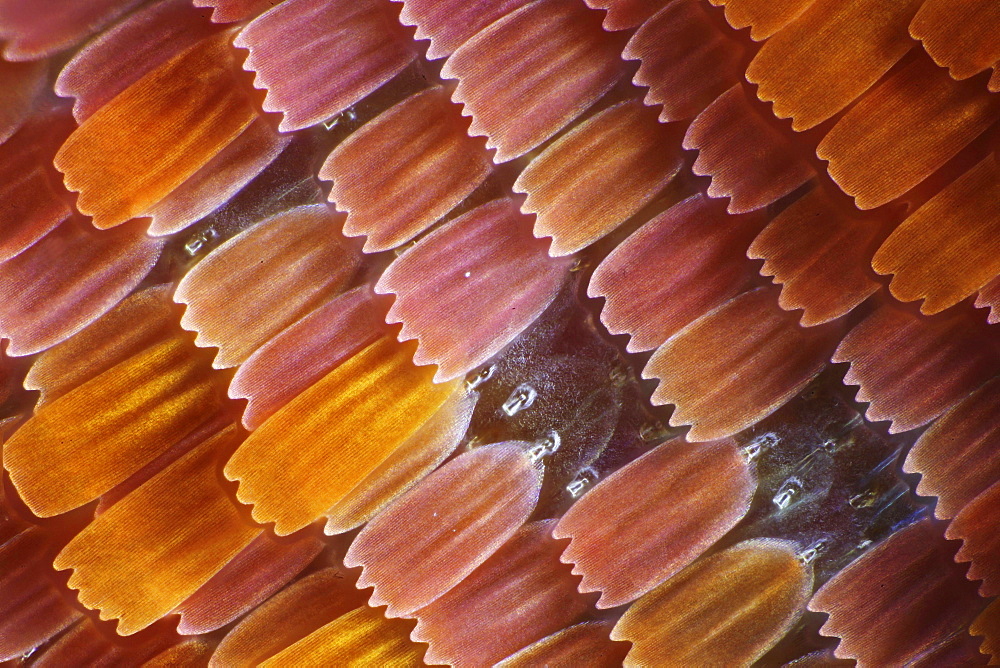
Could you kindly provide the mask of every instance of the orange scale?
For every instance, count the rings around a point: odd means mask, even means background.
[[[836,204],[822,189],[816,188],[795,202],[773,219],[754,241],[747,252],[747,258],[765,260],[759,272],[764,276],[772,276],[775,284],[781,285],[780,306],[787,310],[803,310],[801,323],[806,326],[814,326],[838,319],[852,310],[877,291],[881,285],[870,275],[869,264],[874,244],[881,235],[883,226],[877,219],[861,216]]]
[[[872,209],[897,199],[928,177],[984,132],[1000,116],[1000,97],[990,94],[974,81],[955,81],[929,58],[922,55],[914,58],[883,80],[846,113],[826,135],[817,148],[818,157],[829,162],[829,174],[845,193],[853,197],[859,209]]]
[[[995,154],[990,154],[938,193],[901,223],[874,255],[872,266],[879,274],[893,274],[890,290],[899,301],[922,300],[921,311],[927,315],[943,311],[979,291],[1000,273],[1000,169]]]
[[[774,114],[779,118],[792,118],[792,128],[797,131],[807,130],[831,118],[865,93],[914,46],[906,27],[924,0],[902,0],[888,4],[881,0],[815,0],[799,17],[765,42],[747,69],[746,79],[757,86],[757,96],[764,101],[773,102]]]
[[[676,407],[669,421],[672,426],[692,425],[686,437],[690,441],[708,441],[726,437],[748,428],[776,410],[801,391],[824,369],[840,335],[836,327],[802,328],[796,315],[778,307],[776,289],[760,288],[743,294],[696,320],[666,341],[653,355],[643,371],[643,377],[658,379],[659,384],[652,397],[654,405],[672,404]]]
[[[93,217],[94,226],[104,229],[120,225],[131,218],[142,215],[182,184],[239,136],[259,115],[237,74],[236,55],[230,44],[231,30],[204,38],[146,74],[98,110],[70,135],[57,154],[54,164],[64,175],[66,188],[81,193],[76,203],[80,212]]]
[[[698,156],[692,168],[695,174],[712,177],[706,194],[712,197],[729,197],[729,213],[744,213],[761,208],[780,199],[808,181],[815,173],[811,166],[799,155],[793,142],[752,106],[742,84],[737,84],[721,95],[697,116],[688,129],[683,144],[684,148],[698,151]]]
[[[261,529],[247,524],[240,511],[219,483],[218,472],[224,458],[242,436],[236,427],[230,427],[195,447],[100,515],[69,542],[56,557],[54,565],[57,570],[73,569],[67,586],[79,590],[78,597],[83,606],[100,610],[102,619],[118,619],[117,633],[124,636],[136,633],[168,614],[193,594],[262,533]]]

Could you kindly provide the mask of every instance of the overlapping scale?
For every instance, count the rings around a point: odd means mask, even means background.
[[[253,518],[262,523],[274,522],[276,534],[286,535],[309,525],[342,499],[384,461],[441,407],[454,390],[457,383],[433,384],[433,369],[414,366],[411,360],[414,347],[384,336],[347,360],[272,415],[246,439],[224,468],[227,478],[240,481],[238,496],[241,502],[253,505]]]
[[[50,232],[71,215],[73,210],[57,174],[51,169],[51,161],[59,146],[74,126],[71,116],[66,111],[58,110],[31,119],[16,134],[0,145],[0,263],[19,254]]]
[[[536,642],[513,654],[497,664],[498,668],[531,668],[535,666],[544,665],[553,668],[570,668],[584,664],[597,668],[614,668],[621,665],[629,649],[628,644],[611,641],[609,636],[612,624],[605,622],[584,622],[559,631]]]
[[[465,105],[464,113],[473,118],[469,134],[487,136],[487,148],[496,148],[495,162],[505,162],[525,154],[550,138],[586,110],[614,85],[624,72],[624,63],[619,59],[625,39],[603,30],[601,12],[589,9],[580,0],[535,0],[491,24],[467,41],[448,58],[442,70],[442,76],[459,80],[452,99]]]
[[[350,236],[365,236],[365,252],[377,252],[399,246],[424,231],[472,193],[489,175],[492,165],[482,140],[467,136],[468,119],[462,116],[458,105],[452,103],[444,89],[436,86],[405,99],[353,133],[332,152],[319,172],[319,179],[333,181],[329,199],[347,216],[343,232]]]
[[[979,587],[979,595],[985,598],[994,597],[1000,592],[1000,534],[997,524],[996,515],[1000,498],[1000,483],[995,483],[982,492],[959,512],[950,523],[945,533],[948,539],[959,539],[964,542],[955,556],[955,562],[970,562],[967,578],[974,581],[982,581]]]
[[[237,35],[234,44],[250,51],[243,67],[256,74],[255,86],[268,91],[262,108],[266,111],[283,113],[280,130],[287,132],[305,128],[335,116],[353,105],[401,72],[417,55],[406,30],[397,21],[398,9],[384,0],[285,0],[256,18]]]
[[[969,633],[974,636],[983,636],[980,652],[990,657],[990,664],[995,666],[1000,656],[1000,602],[994,601],[982,611],[978,617],[971,623]]]
[[[699,113],[743,76],[741,48],[719,30],[699,0],[679,0],[666,3],[656,2],[664,7],[643,24],[630,40],[623,53],[623,58],[641,61],[633,80],[635,84],[650,88],[645,97],[646,104],[663,106],[660,121],[674,121],[688,119]]]
[[[601,592],[597,608],[612,608],[632,601],[685,568],[728,531],[748,512],[756,486],[755,473],[734,442],[729,440],[700,444],[690,444],[675,438],[632,462],[602,481],[569,509],[552,532],[555,537],[573,539],[560,558],[574,566],[574,573],[581,575],[580,592]]]
[[[815,0],[710,0],[711,4],[725,7],[725,16],[730,25],[738,29],[749,27],[752,39],[759,41],[769,38],[795,19],[811,6]]]
[[[54,166],[65,174],[66,188],[81,193],[76,204],[80,212],[93,217],[94,225],[100,228],[114,227],[135,216],[142,215],[200,169],[241,134],[258,115],[243,84],[237,79],[235,55],[230,45],[231,33],[222,32],[201,40],[143,76],[102,107],[73,132],[56,155]]]
[[[405,668],[422,666],[426,646],[413,642],[409,638],[412,622],[404,620],[386,618],[380,610],[366,606],[361,606],[327,624],[281,652],[263,662],[261,666],[274,668],[292,665],[367,665]]]
[[[603,24],[606,29],[612,31],[625,30],[639,26],[659,11],[664,5],[669,4],[671,0],[585,0],[588,6],[597,9],[603,9],[607,11]]]
[[[891,235],[874,256],[872,267],[881,274],[894,274],[890,287],[892,294],[901,301],[922,300],[921,311],[928,314],[940,312],[977,292],[1000,273],[1000,168],[995,155],[991,154],[946,187],[907,218]]]
[[[324,531],[329,535],[347,532],[370,520],[394,500],[405,493],[436,468],[451,454],[463,439],[471,421],[478,397],[475,393],[459,387],[427,422],[408,438],[365,478],[325,513],[327,519]]]
[[[938,497],[934,513],[940,519],[950,519],[1000,477],[1000,379],[993,379],[963,399],[937,420],[922,434],[908,454],[904,467],[905,471],[922,474],[917,488],[917,494]]]
[[[550,258],[546,249],[549,242],[535,239],[531,233],[532,219],[522,213],[511,199],[501,199],[484,204],[436,229],[396,259],[383,274],[376,286],[376,292],[397,295],[387,318],[389,323],[402,322],[399,340],[417,339],[418,346],[414,359],[416,364],[437,364],[436,381],[449,380],[465,374],[498,353],[537,318],[553,300],[565,281],[573,258]]]
[[[148,231],[153,236],[172,234],[181,231],[220,208],[266,169],[291,144],[291,138],[277,133],[266,118],[258,118],[249,125],[229,144],[179,186],[143,213],[151,219]]]
[[[190,639],[180,642],[161,652],[142,664],[142,668],[175,668],[179,666],[186,666],[190,667],[206,665],[214,649],[212,644],[201,639]]]
[[[973,81],[955,81],[928,58],[921,55],[894,72],[866,95],[843,116],[817,147],[819,158],[829,161],[829,175],[863,209],[872,209],[898,198],[932,174],[997,120],[1000,109],[1000,98],[985,91]]]
[[[1000,277],[997,277],[980,290],[975,303],[976,308],[986,308],[990,309],[987,318],[989,323],[994,324],[1000,321]]]
[[[844,379],[845,384],[858,385],[857,401],[870,403],[865,416],[871,421],[891,420],[890,433],[896,433],[916,428],[931,421],[1000,371],[1000,358],[993,342],[970,321],[966,314],[960,313],[929,319],[911,314],[895,306],[885,305],[876,310],[846,335],[832,358],[834,362],[849,362],[851,366]],[[912,392],[918,386],[921,392]]]
[[[378,606],[387,605],[386,614],[390,616],[409,616],[457,585],[500,548],[531,514],[537,502],[541,486],[541,470],[529,453],[531,443],[507,442],[473,450],[458,457],[432,474],[367,524],[352,544],[344,559],[345,566],[364,568],[357,584],[359,588],[375,587],[369,604]]]
[[[730,198],[729,213],[744,213],[761,208],[790,193],[814,176],[813,168],[800,157],[789,138],[761,116],[752,106],[742,84],[737,84],[721,95],[699,114],[689,127],[683,142],[684,148],[700,152],[692,168],[697,175],[710,176],[712,180],[707,190],[709,197]]]
[[[871,275],[869,264],[873,244],[879,237],[880,223],[838,205],[819,187],[805,195],[774,218],[755,240],[747,252],[748,258],[765,260],[760,272],[763,276],[773,276],[774,283],[783,286],[778,305],[788,310],[802,309],[802,325],[813,326],[834,320],[849,312],[877,291],[880,286]]]
[[[520,209],[527,214],[535,214],[534,235],[539,238],[551,237],[550,256],[570,255],[586,247],[614,230],[655,197],[681,169],[682,161],[677,145],[678,130],[657,121],[656,113],[636,98],[609,108],[588,119],[550,145],[521,172],[513,187],[514,191],[528,194]]]
[[[761,227],[762,218],[752,215],[733,216],[726,213],[724,203],[697,194],[677,204],[645,224],[608,255],[595,271],[588,286],[588,296],[607,298],[600,319],[612,334],[630,334],[627,351],[640,352],[654,349],[692,321],[733,297],[750,285],[753,273],[744,256],[745,250]]]
[[[924,0],[907,0],[887,4],[880,0],[815,0],[798,18],[765,42],[746,71],[747,80],[758,85],[757,94],[761,100],[772,102],[775,115],[780,118],[792,118],[792,128],[798,131],[809,129],[832,117],[861,96],[913,47],[907,26]]]
[[[140,4],[143,0],[94,0],[86,2],[75,0],[44,0],[38,3],[26,3],[21,0],[0,0],[0,39],[4,42],[2,53],[5,59],[15,61],[36,60],[59,52],[79,42],[109,24],[121,15]]]
[[[135,221],[111,231],[99,231],[73,216],[22,253],[0,265],[0,335],[11,340],[6,354],[17,356],[34,354],[65,340],[110,310],[146,277],[159,257],[163,242],[146,237],[141,221]]]
[[[53,563],[58,570],[73,569],[68,586],[79,591],[79,600],[87,607],[100,610],[102,618],[119,620],[117,630],[120,635],[130,635],[148,626],[171,611],[195,592],[261,533],[261,529],[246,523],[218,481],[218,467],[241,436],[236,427],[230,427],[197,446],[99,516],[64,547]]]
[[[279,592],[258,607],[231,629],[218,645],[209,665],[215,667],[251,668],[297,642],[319,628],[363,604],[365,598],[342,572],[335,568],[328,567],[307,575]]]
[[[440,0],[397,0],[404,4],[399,20],[405,25],[416,26],[416,39],[425,39],[430,41],[426,54],[428,59],[438,59],[449,55],[468,39],[495,21],[529,2],[531,0],[484,0],[474,4],[461,0],[446,1]]]
[[[171,647],[171,639],[162,633],[156,633],[145,642],[131,643],[116,642],[117,638],[109,637],[106,629],[100,629],[92,619],[83,619],[57,638],[51,643],[44,645],[36,655],[32,657],[32,664],[41,668],[61,668],[72,665],[139,665]]]
[[[205,17],[205,12],[194,10],[188,0],[159,0],[129,15],[116,25],[105,31],[77,52],[63,68],[55,82],[54,89],[57,95],[75,98],[73,112],[77,122],[82,123],[118,94],[164,62],[191,47],[217,30]]]
[[[251,18],[274,6],[280,0],[192,0],[195,7],[212,8],[211,21],[218,23],[229,23],[236,22]]]
[[[6,142],[27,120],[38,97],[45,88],[48,65],[46,61],[24,63],[10,62],[0,59],[0,89],[4,90],[4,97],[0,104],[0,143]]]
[[[229,397],[249,400],[243,415],[243,424],[248,430],[257,428],[279,409],[316,382],[338,365],[389,332],[384,320],[385,309],[380,305],[368,284],[343,293],[294,322],[255,351],[237,370],[229,387]]]
[[[925,49],[938,65],[948,68],[951,75],[957,79],[966,79],[1000,63],[1000,8],[990,0],[974,0],[964,3],[951,3],[946,0],[925,0],[909,27],[910,35],[922,42]]]
[[[307,535],[287,540],[277,538],[269,533],[263,533],[239,553],[201,587],[174,610],[181,618],[177,628],[179,633],[187,635],[205,634],[222,627],[254,608],[280,589],[302,571],[321,551],[323,543],[313,535]]]
[[[4,448],[4,465],[25,504],[38,516],[54,516],[85,504],[120,484],[221,409],[223,396],[206,362],[193,353],[190,342],[180,333],[172,333],[52,402],[44,405],[10,437]]]
[[[171,286],[161,285],[137,291],[125,299],[103,316],[73,336],[44,352],[34,361],[24,380],[24,389],[40,391],[39,406],[49,403],[171,335],[176,329],[177,314],[170,299]]]
[[[809,610],[826,613],[830,616],[820,631],[825,635],[838,636],[842,639],[835,651],[837,657],[854,659],[862,666],[904,665],[966,626],[982,606],[974,585],[963,577],[964,565],[960,566],[953,561],[955,546],[947,542],[931,521],[922,520],[893,534],[837,574],[817,592],[809,603]]]
[[[555,520],[547,520],[528,524],[520,529],[487,560],[450,591],[413,614],[419,620],[410,637],[430,645],[424,660],[429,664],[468,665],[490,665],[508,656],[513,652],[574,622],[588,609],[588,597],[581,596],[576,589],[577,578],[571,574],[570,567],[558,561],[563,544],[549,535]]]
[[[791,627],[803,612],[813,585],[812,569],[797,557],[797,546],[789,541],[759,539],[743,542],[697,562],[649,593],[629,608],[612,631],[612,639],[633,642],[625,666],[660,665],[712,665],[749,666],[769,650]]]
[[[675,404],[676,408],[670,419],[672,426],[692,425],[686,437],[690,441],[708,441],[735,434],[767,416],[797,394],[823,370],[840,334],[836,328],[804,328],[799,325],[797,315],[780,309],[774,288],[758,288],[737,297],[693,322],[670,338],[655,352],[643,371],[643,377],[659,379],[659,384],[652,397],[654,405]]]
[[[198,332],[196,342],[199,346],[220,348],[213,364],[217,369],[239,365],[271,338],[343,288],[353,276],[359,264],[359,257],[339,233],[339,217],[325,204],[301,206],[276,215],[249,228],[215,249],[191,270],[178,284],[173,300],[188,306],[181,322],[183,327]]]
[[[43,530],[34,527],[21,532],[0,544],[0,589],[3,593],[0,603],[0,661],[14,661],[77,621],[82,615],[65,600],[53,576],[50,562],[53,543]]]

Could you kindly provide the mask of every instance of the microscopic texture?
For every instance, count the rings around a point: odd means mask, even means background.
[[[60,552],[54,563],[58,570],[73,569],[68,586],[78,590],[81,603],[90,608],[100,610],[103,618],[119,618],[118,633],[131,636],[169,612],[195,592],[261,533],[261,529],[245,524],[235,506],[219,484],[217,470],[219,460],[239,439],[237,428],[230,427],[197,446],[95,519]],[[133,577],[134,572],[145,573],[143,578]]]
[[[775,117],[792,119],[792,126],[797,132],[812,128],[833,116],[859,97],[874,84],[913,47],[907,27],[923,0],[904,0],[888,3],[878,0],[815,0],[795,21],[765,42],[746,71],[747,80],[757,85],[757,95],[761,100],[772,102]]]
[[[963,544],[955,556],[956,562],[971,562],[967,575],[968,580],[981,581],[978,594],[985,598],[993,597],[1000,593],[1000,569],[997,564],[1000,553],[1000,533],[997,526],[996,514],[1000,500],[1000,483],[991,486],[981,493],[958,513],[949,525],[945,533],[948,539],[961,539]]]
[[[416,27],[415,37],[420,40],[429,40],[426,56],[430,59],[438,59],[449,55],[471,37],[495,21],[529,2],[531,0],[483,0],[473,3],[462,0],[398,0],[404,5],[399,18],[403,24]]]
[[[364,568],[358,583],[358,588],[375,587],[369,604],[387,606],[386,615],[407,616],[439,597],[457,584],[498,549],[530,515],[537,501],[541,483],[541,468],[530,457],[527,442],[508,442],[475,449],[458,457],[431,475],[364,527],[345,556],[345,566]]]
[[[183,334],[175,333],[121,362],[61,397],[45,405],[16,431],[4,447],[4,464],[21,496],[35,514],[46,517],[62,513],[85,504],[111,489],[152,461],[220,408],[222,394],[209,369]],[[142,421],[129,419],[138,414],[146,416]]]
[[[528,195],[520,209],[527,214],[535,214],[534,236],[553,238],[548,252],[554,256],[570,255],[586,247],[615,229],[659,193],[673,178],[682,167],[680,152],[676,148],[679,137],[676,129],[658,122],[655,112],[634,99],[602,111],[557,140],[532,161],[515,182],[513,190]],[[615,198],[606,197],[610,189],[614,190]]]
[[[159,0],[127,16],[121,21],[86,44],[62,69],[54,85],[56,95],[74,98],[73,113],[78,123],[82,123],[118,94],[166,61],[219,30],[205,19],[205,12],[195,10],[187,0]]]
[[[146,237],[139,220],[109,231],[100,231],[72,217],[20,254],[3,264],[0,274],[0,334],[11,341],[6,354],[18,356],[34,354],[65,340],[107,312],[125,297],[145,278],[159,258],[163,242]]]
[[[601,312],[601,320],[612,334],[630,334],[627,351],[640,352],[654,349],[696,318],[721,305],[750,286],[754,271],[745,263],[744,253],[763,223],[762,218],[751,215],[730,215],[725,212],[725,203],[697,194],[673,206],[644,225],[609,254],[595,270],[588,287],[590,297],[604,297],[606,301]]]
[[[1000,273],[1000,169],[995,154],[990,154],[932,198],[904,221],[883,244],[873,258],[872,266],[879,274],[893,274],[890,290],[899,301],[922,300],[921,311],[928,314],[938,313],[974,294]]]
[[[1000,371],[1000,353],[990,337],[960,312],[931,319],[912,314],[896,306],[886,305],[877,309],[844,337],[832,359],[836,362],[848,362],[852,365],[843,379],[846,384],[859,386],[857,401],[870,403],[865,414],[870,421],[890,420],[890,433],[906,431],[928,423]],[[924,388],[920,393],[911,392],[914,387]]]
[[[308,535],[281,539],[266,531],[260,535],[173,611],[181,616],[178,632],[185,635],[197,635],[210,632],[222,627],[241,616],[261,603],[300,573],[321,551],[323,543],[314,536]]]
[[[814,0],[710,0],[711,4],[725,7],[725,16],[732,27],[739,29],[750,27],[751,38],[760,41],[769,38],[791,22],[813,4]]]
[[[330,535],[347,532],[369,521],[393,501],[410,489],[449,457],[466,434],[479,396],[460,386],[427,422],[401,444],[376,468],[344,497],[325,513],[327,520],[323,531]]]
[[[988,93],[973,81],[955,81],[926,57],[916,57],[884,79],[845,114],[819,144],[816,155],[829,162],[829,174],[846,194],[853,196],[859,209],[873,209],[902,196],[942,166],[994,122],[1000,110],[1000,99]]]
[[[531,218],[521,213],[511,199],[501,199],[484,204],[436,229],[398,257],[381,276],[375,288],[378,293],[395,294],[396,298],[387,317],[387,322],[404,324],[398,336],[400,341],[414,339],[419,343],[413,360],[418,364],[437,364],[438,368],[435,379],[440,382],[463,375],[494,356],[534,321],[552,301],[564,283],[573,258],[550,258],[547,252],[548,242],[533,238],[531,230]]]
[[[785,634],[802,613],[812,589],[812,569],[797,558],[795,545],[786,541],[760,539],[744,542],[696,563],[643,597],[628,609],[612,631],[612,639],[632,642],[632,647],[625,661],[625,666],[706,664],[736,666],[750,666]]]
[[[707,192],[710,197],[729,198],[728,212],[744,213],[761,208],[792,192],[811,178],[815,173],[785,134],[773,127],[749,101],[747,91],[738,83],[716,98],[689,126],[683,142],[684,148],[699,151],[692,170],[695,174],[712,177]]]
[[[787,310],[802,310],[801,323],[805,326],[814,326],[837,319],[855,308],[878,290],[880,286],[870,273],[869,260],[880,229],[878,223],[834,202],[821,188],[809,192],[774,218],[753,242],[747,251],[747,258],[765,260],[759,272],[764,276],[772,276],[775,284],[781,285],[780,306]]]
[[[558,561],[563,544],[550,536],[554,519],[526,524],[489,558],[453,589],[414,614],[418,621],[411,638],[430,644],[425,660],[429,664],[464,665],[491,665],[518,649],[576,621],[588,609],[588,598],[579,594],[576,588],[578,579],[570,573],[570,567]]]
[[[607,622],[585,622],[566,628],[536,642],[513,654],[496,665],[502,668],[530,668],[534,666],[543,665],[555,668],[571,668],[585,663],[596,668],[611,668],[621,665],[629,649],[627,643],[610,641],[610,632],[613,625]]]
[[[237,496],[242,503],[253,505],[253,518],[261,523],[274,522],[276,534],[287,535],[310,524],[340,501],[439,409],[454,389],[454,383],[433,384],[433,369],[412,365],[413,346],[382,337],[347,360],[271,416],[249,436],[225,466],[225,476],[240,483]]]
[[[676,407],[669,421],[673,426],[692,425],[686,436],[689,441],[708,441],[735,434],[767,416],[801,391],[825,366],[838,338],[836,329],[800,327],[796,314],[784,311],[777,306],[774,288],[759,288],[739,296],[696,320],[666,341],[652,356],[643,371],[643,377],[660,380],[652,398],[654,404],[672,404]]]
[[[125,299],[107,313],[76,334],[38,356],[27,373],[24,382],[25,389],[40,391],[38,407],[56,399],[156,343],[171,336],[176,330],[176,310],[170,300],[170,287],[162,285],[137,291]]]
[[[250,52],[242,66],[255,74],[254,85],[267,91],[263,110],[283,114],[280,129],[287,132],[308,127],[335,116],[356,103],[400,72],[417,56],[405,30],[397,21],[398,8],[391,3],[379,0],[285,0],[256,18],[237,35],[234,45]]]
[[[348,291],[328,301],[287,327],[252,354],[237,370],[229,387],[229,397],[249,400],[243,415],[243,424],[248,429],[255,429],[276,411],[307,389],[337,366],[388,332],[384,319],[385,309],[380,307],[370,285],[365,285]]]
[[[0,60],[0,86],[5,92],[0,105],[0,143],[4,142],[17,131],[28,118],[37,99],[46,87],[47,62],[43,61],[19,63]]]
[[[340,234],[338,216],[327,206],[321,204],[297,207],[263,221],[234,237],[214,250],[193,268],[178,284],[173,300],[188,305],[181,322],[183,328],[198,332],[196,344],[220,349],[213,364],[217,368],[228,368],[242,363],[258,348],[283,329],[341,290],[353,276],[358,265],[357,255]]]
[[[79,42],[110,23],[119,16],[140,4],[142,0],[96,0],[85,2],[74,0],[46,0],[42,3],[25,3],[20,0],[1,0],[0,5],[0,38],[5,42],[1,53],[5,59],[13,61],[29,61],[52,55]]]
[[[465,106],[463,113],[473,118],[469,134],[487,136],[487,147],[497,149],[494,160],[499,163],[521,156],[550,138],[588,108],[613,86],[624,72],[624,64],[619,57],[625,41],[617,35],[605,32],[601,25],[601,12],[588,9],[580,0],[535,0],[488,26],[466,42],[448,58],[442,71],[442,77],[459,80],[452,98]]]
[[[292,665],[364,665],[394,667],[420,666],[427,646],[413,642],[408,637],[413,622],[396,619],[386,619],[381,610],[365,606],[361,606],[329,623],[261,664],[265,667],[278,667]]]
[[[51,168],[51,161],[60,144],[74,127],[70,114],[63,112],[52,112],[32,119],[0,145],[0,201],[3,205],[0,209],[0,263],[15,257],[47,234],[72,215],[73,211],[63,187]]]
[[[734,526],[747,512],[757,483],[750,465],[732,441],[691,444],[676,438],[660,446],[607,477],[578,501],[560,520],[553,533],[555,537],[572,539],[560,559],[574,565],[574,572],[583,576],[580,586],[582,592],[601,592],[598,608],[611,608],[630,602],[683,569]],[[637,489],[645,490],[639,499],[629,491]]]
[[[53,546],[44,532],[35,527],[24,530],[0,544],[0,589],[4,594],[0,607],[0,661],[15,660],[71,625],[83,615],[66,601],[60,592],[48,559]]]
[[[957,79],[966,79],[1000,62],[1000,6],[990,0],[973,0],[958,4],[942,0],[925,0],[909,27],[911,36],[921,41],[925,49],[938,65],[948,68],[951,75]]]
[[[251,668],[304,638],[314,631],[363,604],[367,596],[355,588],[342,572],[334,568],[324,568],[299,579],[270,598],[237,623],[220,642],[209,664],[214,667]]]
[[[917,494],[937,497],[935,515],[941,519],[950,519],[996,480],[1000,479],[1000,379],[993,379],[960,401],[922,433],[908,455],[904,465],[906,471],[922,474],[917,488]]]
[[[706,11],[704,3],[699,0],[676,0],[668,3],[657,2],[664,7],[637,30],[623,52],[623,58],[641,61],[633,80],[636,85],[649,88],[644,100],[646,104],[663,106],[659,118],[664,122],[688,119],[699,113],[743,76],[742,51],[738,45],[719,30]]]
[[[81,193],[76,205],[80,212],[93,218],[94,225],[102,229],[116,226],[144,213],[195,173],[241,134],[257,115],[248,93],[237,82],[234,56],[229,47],[230,33],[220,33],[200,41],[145,75],[110,101],[72,133],[57,153],[54,164],[64,175],[67,189]]]
[[[827,613],[829,617],[821,630],[824,635],[838,636],[841,640],[835,651],[837,657],[854,659],[862,666],[904,665],[962,628],[975,616],[977,608],[976,586],[963,577],[965,566],[954,563],[955,544],[947,542],[933,522],[922,520],[895,533],[852,563],[821,587],[809,603],[809,610]]]
[[[377,252],[401,245],[431,226],[474,191],[489,175],[492,165],[482,139],[467,136],[468,119],[461,115],[461,107],[451,102],[443,87],[435,87],[416,94],[397,104],[355,132],[332,152],[319,171],[319,178],[332,181],[329,200],[347,214],[343,232],[349,236],[365,236],[365,252]]]

